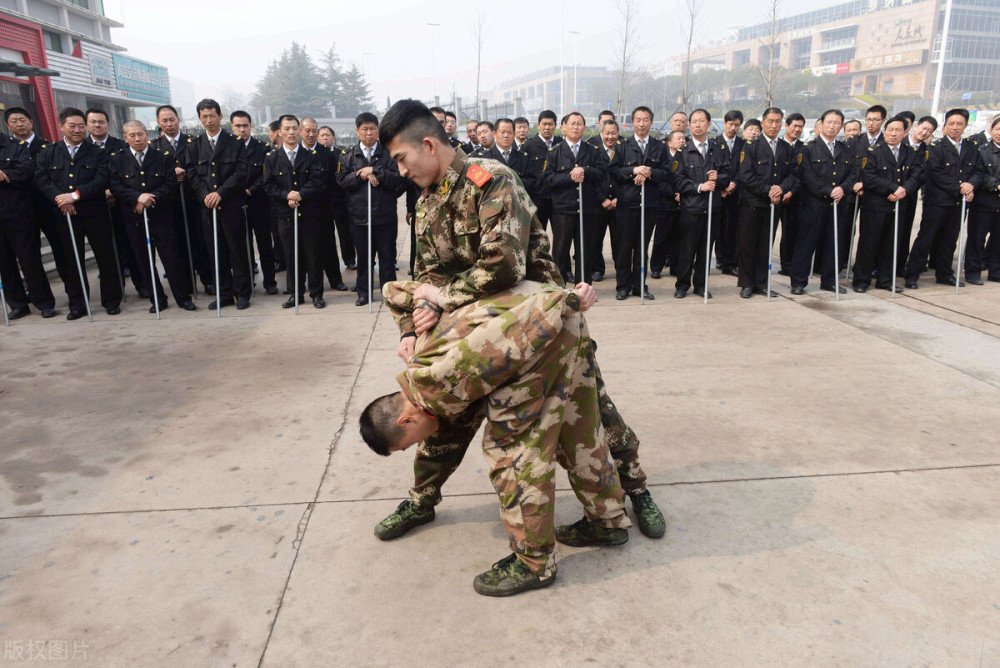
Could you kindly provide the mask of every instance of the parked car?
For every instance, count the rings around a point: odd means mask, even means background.
[[[845,120],[863,120],[863,113],[861,110],[854,108],[845,108],[841,110],[844,115]]]

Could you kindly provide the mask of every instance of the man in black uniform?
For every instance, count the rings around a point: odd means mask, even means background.
[[[448,113],[442,107],[436,106],[430,108],[430,111],[446,130],[446,134],[448,134],[448,140],[452,148],[459,148],[462,146],[462,142],[455,137],[453,133],[448,133]],[[455,114],[450,114],[453,119]]]
[[[725,143],[730,158],[729,173],[731,178],[729,184],[721,193],[722,200],[721,213],[717,230],[713,230],[716,239],[715,246],[716,264],[723,274],[737,276],[739,201],[739,157],[743,149],[744,140],[736,134],[745,120],[740,110],[729,110],[724,117],[724,132],[716,141]]]
[[[691,136],[679,155],[675,191],[681,195],[680,240],[678,247],[677,274],[674,298],[684,298],[693,281],[695,294],[712,297],[705,284],[705,272],[710,258],[706,256],[708,225],[716,228],[722,216],[722,204],[721,193],[728,187],[730,180],[730,157],[725,143],[709,141],[707,134],[711,119],[709,112],[703,109],[695,109],[689,116]],[[712,218],[708,219],[708,209],[710,197],[712,205]]]
[[[216,282],[218,297],[222,306],[236,304],[240,311],[250,306],[251,272],[246,250],[246,221],[243,210],[246,200],[247,170],[247,154],[243,142],[221,129],[221,110],[217,101],[203,98],[196,106],[199,118],[206,132],[196,139],[189,138],[183,157],[191,185],[202,205],[201,212],[207,247],[214,251],[216,241],[218,245],[219,276]],[[218,238],[213,240],[213,210],[217,214]],[[214,301],[208,309],[218,308]]]
[[[514,122],[508,118],[501,118],[496,121],[495,128],[495,143],[482,157],[498,161],[507,166],[520,176],[527,190],[527,183],[532,175],[526,173],[528,157],[524,151],[518,151],[514,145]]]
[[[680,195],[674,190],[675,184],[672,180],[657,184],[661,197],[663,210],[656,221],[650,256],[650,277],[659,280],[665,267],[670,264],[670,275],[677,276],[678,248],[680,229],[679,221],[680,213]],[[668,165],[673,173],[680,165],[680,154],[687,141],[686,135],[680,130],[673,130],[668,133],[665,144],[667,149],[664,155],[664,164]]]
[[[304,117],[300,124],[300,136],[301,144],[305,149],[316,153],[323,171],[320,207],[322,211],[320,218],[318,243],[320,247],[320,254],[323,271],[326,275],[332,289],[344,292],[348,291],[348,287],[343,281],[339,257],[336,246],[336,225],[332,215],[331,201],[334,189],[339,190],[336,180],[336,169],[339,162],[339,150],[336,154],[318,141],[319,127],[314,118]]]
[[[801,183],[797,178],[795,188],[783,196],[780,225],[781,239],[779,248],[781,269],[779,273],[790,277],[798,228],[798,223],[803,202],[803,197],[800,193]],[[788,115],[785,121],[785,134],[782,140],[788,144],[793,156],[797,155],[803,146],[803,142],[799,138],[804,128],[805,120],[801,113],[793,113]]]
[[[974,199],[968,223],[968,238],[965,265],[966,281],[975,285],[983,285],[982,272],[988,271],[987,280],[1000,283],[1000,115],[992,120],[988,129],[990,141],[978,146],[982,159],[984,171],[982,181]]]
[[[916,153],[915,159],[919,162],[922,169],[922,173],[919,187],[922,189],[927,177],[926,168],[926,162],[929,155],[929,142],[938,125],[937,120],[931,116],[924,116],[912,126],[910,134],[905,137],[902,144],[912,147]],[[902,201],[898,250],[899,263],[897,267],[897,277],[905,277],[905,266],[910,250],[913,225],[917,206],[920,198],[914,194]]]
[[[185,169],[184,155],[191,135],[181,132],[179,119],[173,105],[164,105],[156,108],[157,122],[160,128],[160,134],[151,144],[154,148],[172,153],[175,160],[175,172],[178,185],[178,196],[173,201],[173,215],[178,239],[183,241],[185,248],[184,258],[187,271],[190,277],[191,271],[190,264],[193,258],[194,268],[208,294],[215,295],[214,270],[209,254],[206,250],[203,230],[201,225],[199,200],[191,186]],[[191,258],[187,254],[186,245],[190,243]],[[179,197],[181,188],[184,192],[184,198]],[[185,231],[185,219],[189,228]]]
[[[598,132],[587,139],[586,142],[590,144],[595,148],[600,149],[603,147],[603,141],[601,133],[605,123],[610,120],[615,120],[615,113],[609,110],[602,110],[598,116],[597,127]]]
[[[263,286],[267,294],[273,295],[278,293],[275,273],[275,259],[272,241],[270,207],[270,200],[262,187],[265,157],[268,151],[267,146],[251,136],[252,119],[248,112],[239,110],[231,113],[230,117],[232,133],[245,145],[247,165],[247,182],[246,186],[247,200],[245,211],[247,223],[248,251],[250,255],[250,263],[253,267],[253,252],[255,236],[260,260],[260,268],[263,278]]]
[[[644,295],[646,299],[654,299],[645,284],[642,269],[653,230],[663,211],[659,183],[673,183],[673,174],[665,158],[666,148],[664,144],[649,137],[649,130],[653,121],[653,112],[647,107],[641,106],[634,109],[632,115],[635,134],[621,144],[620,164],[611,170],[618,197],[616,208],[616,224],[618,228],[618,248],[615,254],[616,278],[616,300],[626,300],[631,294]],[[641,239],[642,185],[645,184],[645,237]]]
[[[171,202],[179,196],[176,186],[175,160],[172,153],[150,146],[144,124],[134,120],[124,123],[123,132],[128,146],[111,154],[111,192],[121,209],[126,237],[134,254],[147,261],[139,264],[137,277],[150,297],[150,312],[155,313],[154,289],[159,298],[159,310],[167,309],[168,303],[158,276],[150,273],[144,215],[148,218],[150,239],[162,262],[176,303],[186,310],[193,311],[196,307],[191,299],[192,285],[181,254],[174,223]]]
[[[933,248],[936,283],[954,285],[955,276],[952,270],[953,257],[961,226],[961,201],[971,202],[976,188],[981,184],[984,174],[982,159],[977,147],[970,141],[963,140],[962,135],[968,124],[969,112],[965,109],[951,109],[946,114],[943,128],[945,136],[931,144],[925,170],[923,212],[920,227],[907,261],[905,271],[905,288],[917,289],[919,276],[926,266],[926,260]]]
[[[488,121],[482,121],[477,124],[476,134],[478,141],[478,147],[469,155],[472,157],[484,157],[495,145],[494,124]]]
[[[4,284],[7,302],[11,309],[9,319],[17,319],[29,314],[28,298],[18,272],[18,263],[23,270],[31,300],[46,318],[54,316],[55,301],[41,260],[39,234],[32,218],[32,196],[30,187],[35,169],[35,162],[29,151],[28,144],[23,141],[9,139],[6,134],[0,134],[0,283]]]
[[[764,111],[762,119],[762,137],[746,142],[738,159],[740,178],[739,274],[738,283],[741,298],[749,298],[754,294],[767,295],[768,276],[770,260],[771,211],[774,206],[776,224],[780,214],[782,201],[786,193],[792,192],[796,185],[795,157],[789,144],[778,138],[784,112],[772,106]]]
[[[336,175],[339,168],[340,159],[344,152],[336,143],[336,135],[333,129],[328,126],[321,126],[317,141],[328,148],[330,152],[330,172],[327,176],[327,184],[330,194],[330,200],[331,210],[335,223],[340,246],[340,256],[348,270],[356,270],[356,251],[354,247],[348,210],[348,195],[339,185],[336,179]]]
[[[866,110],[865,123],[866,132],[844,141],[852,153],[854,161],[857,166],[857,180],[846,194],[844,203],[851,216],[849,220],[840,220],[839,238],[839,259],[841,266],[837,270],[846,268],[850,260],[849,256],[853,218],[855,206],[860,210],[868,201],[863,196],[862,172],[860,166],[863,160],[868,154],[868,150],[884,140],[882,127],[888,112],[882,105],[875,105]],[[818,254],[816,259],[817,267],[821,260]]]
[[[600,204],[595,213],[595,231],[587,251],[594,259],[594,272],[591,277],[594,282],[602,281],[606,272],[606,263],[604,257],[604,237],[610,229],[612,258],[616,256],[618,239],[616,220],[617,194],[615,183],[611,176],[612,171],[620,166],[619,152],[621,148],[618,123],[613,118],[607,118],[601,126],[599,153],[605,172],[605,178],[599,198]]]
[[[836,138],[843,124],[843,114],[838,110],[827,110],[821,117],[821,133],[816,139],[802,147],[797,156],[798,176],[802,189],[802,207],[791,267],[791,292],[795,295],[804,294],[811,272],[813,256],[819,246],[823,247],[823,259],[820,289],[845,293],[846,289],[839,285],[834,260],[833,206],[837,206],[838,224],[850,213],[845,204],[845,194],[857,180],[856,167],[850,149]]]
[[[591,283],[595,265],[594,259],[587,246],[596,234],[595,221],[596,209],[600,207],[606,175],[605,162],[601,159],[599,150],[581,140],[586,124],[584,117],[577,112],[572,112],[562,119],[561,130],[564,140],[549,151],[543,174],[552,197],[553,258],[567,283],[572,284],[577,282],[573,275],[579,276],[581,282]],[[570,256],[571,244],[575,250],[576,259],[575,272],[571,271]],[[583,215],[583,240],[580,239],[580,211]],[[584,248],[584,267],[580,266],[580,247]]]
[[[524,150],[524,145],[528,140],[530,133],[530,124],[527,118],[521,116],[514,118],[515,134],[515,146],[518,151]]]
[[[297,290],[300,304],[305,302],[305,274],[308,274],[308,292],[315,308],[320,309],[326,306],[323,296],[323,263],[320,240],[320,225],[328,207],[323,197],[323,166],[317,153],[301,145],[298,119],[292,115],[284,115],[280,117],[282,146],[271,150],[265,158],[263,189],[282,211],[280,222],[286,257],[287,288],[293,293],[283,304],[284,308],[295,308],[295,253],[299,253],[300,265]],[[294,213],[298,206],[299,243],[296,250],[294,235]]]
[[[916,196],[922,179],[923,155],[918,159],[914,148],[900,144],[906,133],[906,119],[895,117],[885,124],[881,141],[870,147],[861,161],[861,169],[863,188],[858,246],[854,269],[852,288],[855,292],[864,293],[870,287],[872,268],[877,269],[879,289],[891,290],[893,278],[892,260],[896,242],[894,235],[897,208],[903,214],[906,199]],[[897,256],[897,263],[905,262],[905,258]]]
[[[462,150],[468,155],[470,155],[479,148],[477,131],[479,123],[479,120],[471,120],[466,123],[467,135],[467,141],[462,146]]]
[[[44,195],[59,218],[58,228],[63,247],[72,250],[73,244],[66,216],[71,215],[76,244],[77,259],[83,260],[85,240],[89,242],[98,264],[101,290],[101,303],[109,315],[119,315],[122,296],[122,286],[119,282],[111,235],[111,224],[107,214],[106,193],[109,183],[109,167],[108,152],[86,141],[86,123],[84,113],[77,108],[65,108],[58,117],[64,139],[45,146],[39,152],[34,179],[35,187]],[[67,271],[66,291],[70,304],[67,320],[76,320],[86,315],[87,308],[84,288],[89,297],[89,283],[81,285],[78,271]]]
[[[550,110],[543,110],[538,117],[538,134],[524,142],[523,147],[528,156],[528,165],[526,173],[531,174],[530,182],[524,181],[527,192],[531,197],[537,209],[539,219],[542,223],[544,230],[548,226],[552,212],[552,200],[542,176],[548,155],[549,149],[561,142],[562,138],[554,136],[557,118],[555,113]]]
[[[358,255],[358,265],[356,289],[358,295],[355,305],[360,306],[368,304],[369,271],[373,271],[376,254],[379,267],[379,285],[396,280],[395,265],[395,245],[398,223],[396,207],[398,197],[405,191],[406,182],[400,175],[395,162],[378,140],[378,118],[373,114],[364,111],[355,120],[360,142],[341,155],[338,182],[349,195],[349,210],[355,247]],[[369,187],[371,192],[372,250],[372,265],[368,266],[368,200]]]

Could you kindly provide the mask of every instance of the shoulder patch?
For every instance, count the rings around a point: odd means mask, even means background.
[[[740,156],[740,163],[742,163],[744,161],[745,157],[745,151],[741,151]]]
[[[868,160],[867,156],[866,156],[862,158],[862,162],[861,164],[862,168],[865,168],[867,164]]]
[[[481,188],[492,179],[492,174],[487,171],[478,165],[473,164],[469,166],[466,172],[466,177],[476,185]]]
[[[929,149],[925,150],[925,161],[928,160],[929,160]]]
[[[797,164],[801,165],[803,157],[803,155],[802,153],[798,153],[797,156]]]
[[[672,163],[671,167],[672,171],[676,172],[679,167],[679,162],[675,159]]]

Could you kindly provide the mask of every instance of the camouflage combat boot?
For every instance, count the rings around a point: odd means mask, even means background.
[[[389,515],[374,528],[375,536],[382,540],[389,540],[400,537],[415,527],[431,522],[435,517],[435,511],[433,507],[424,507],[408,499],[399,504],[394,512]]]
[[[556,565],[552,564],[545,574],[539,575],[534,573],[513,553],[491,566],[491,570],[485,572],[477,576],[474,580],[474,590],[481,595],[495,597],[511,596],[522,592],[547,586],[553,583],[556,577]]]
[[[556,540],[563,544],[576,547],[621,545],[628,541],[628,530],[623,528],[607,528],[596,525],[584,518],[571,525],[564,525],[556,527]]]
[[[665,519],[648,490],[642,493],[630,495],[634,512],[636,516],[639,529],[646,536],[652,538],[660,538],[664,536],[666,527]]]

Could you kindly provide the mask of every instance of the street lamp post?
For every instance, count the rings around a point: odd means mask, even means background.
[[[579,111],[578,98],[578,70],[579,54],[578,49],[580,31],[569,31],[574,37],[574,81],[573,104],[573,109]]]
[[[432,98],[436,106],[437,103],[436,86],[436,73],[435,50],[435,28],[440,27],[440,23],[427,22],[426,26],[430,26],[431,38],[432,74]]]

